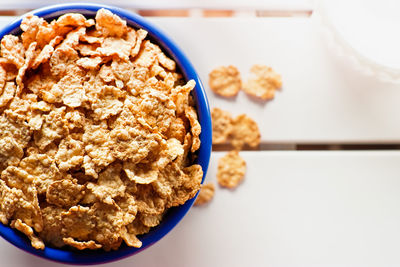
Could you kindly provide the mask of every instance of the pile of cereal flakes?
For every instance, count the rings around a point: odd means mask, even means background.
[[[45,245],[60,247],[67,245],[80,249],[103,249],[107,251],[118,249],[123,240],[128,246],[140,247],[142,242],[137,238],[159,224],[168,208],[184,203],[195,195],[200,187],[203,174],[201,166],[192,163],[200,144],[199,136],[201,129],[190,93],[195,85],[194,81],[184,82],[181,75],[176,71],[176,63],[165,55],[158,46],[146,39],[147,32],[141,29],[135,30],[127,26],[125,21],[104,8],[97,12],[95,19],[87,19],[81,14],[65,14],[50,23],[33,15],[26,16],[21,23],[21,36],[5,35],[1,41],[0,77],[0,221],[26,234],[30,239],[33,247],[43,249]]]

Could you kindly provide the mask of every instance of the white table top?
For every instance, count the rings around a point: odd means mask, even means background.
[[[348,152],[257,151],[241,153],[249,165],[245,182],[233,192],[218,188],[213,202],[205,208],[193,208],[177,227],[161,241],[138,255],[105,266],[319,266],[399,266],[400,212],[398,208],[400,201],[400,152],[392,151]],[[244,77],[253,63],[264,63],[273,67],[283,75],[283,91],[277,93],[274,100],[263,105],[251,101],[242,93],[234,102],[216,97],[206,86],[211,106],[217,106],[230,111],[234,114],[247,113],[259,123],[263,143],[391,143],[400,141],[400,118],[399,113],[400,86],[382,83],[358,74],[332,54],[319,37],[310,18],[150,18],[153,22],[166,31],[186,52],[206,85],[208,73],[215,66],[230,64],[238,65]],[[0,238],[0,266],[63,266],[34,257],[16,249]],[[211,163],[206,180],[215,181],[217,161],[225,152],[213,152]],[[0,28],[11,18],[0,18]]]

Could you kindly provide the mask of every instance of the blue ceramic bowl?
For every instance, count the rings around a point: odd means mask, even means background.
[[[49,6],[30,12],[49,21],[58,17],[63,14],[72,12],[84,14],[87,17],[94,17],[97,11],[104,7],[127,21],[128,25],[134,28],[141,28],[148,31],[148,38],[158,45],[172,58],[176,61],[178,68],[187,80],[193,79],[197,84],[193,93],[202,130],[200,137],[201,141],[201,146],[198,152],[197,163],[201,165],[204,173],[203,180],[207,171],[211,152],[212,136],[211,120],[208,102],[204,88],[195,70],[192,65],[184,54],[174,42],[156,27],[140,16],[120,8],[98,4],[84,3],[74,3],[70,4],[65,4]],[[123,245],[116,251],[106,252],[102,250],[94,251],[80,251],[69,249],[59,249],[47,247],[43,250],[37,250],[31,247],[29,240],[19,232],[11,228],[0,223],[0,235],[14,245],[30,253],[50,260],[73,264],[98,264],[117,260],[137,253],[149,247],[170,232],[185,215],[193,204],[195,197],[181,206],[172,208],[167,212],[161,224],[154,228],[147,234],[140,237],[143,244],[141,248],[134,248]],[[21,31],[19,27],[23,16],[18,19],[0,31],[0,39],[7,34],[20,34]]]

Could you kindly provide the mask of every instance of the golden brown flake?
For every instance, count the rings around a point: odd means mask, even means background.
[[[73,206],[79,203],[79,201],[83,198],[84,194],[84,186],[77,184],[77,180],[67,179],[62,179],[64,180],[55,181],[48,185],[46,194],[46,198],[47,202],[56,206],[61,207],[68,208]]]
[[[232,120],[233,122],[233,120],[230,113],[226,111],[222,110],[218,108],[213,108],[211,112],[212,124],[212,143],[215,144],[222,144],[228,141],[228,137],[231,133],[233,129]]]
[[[233,128],[231,134],[232,141],[231,139],[232,144],[235,148],[239,150],[246,144],[253,148],[257,147],[260,143],[260,134],[258,126],[256,122],[245,114],[242,114],[238,116],[233,120]]]
[[[231,97],[236,96],[241,88],[242,84],[239,71],[235,66],[229,65],[231,66],[222,66],[217,68],[213,70],[209,73],[209,85],[212,91],[221,96],[226,97]]]
[[[217,179],[220,186],[226,187],[232,189],[238,186],[243,179],[246,172],[246,163],[240,156],[238,151],[233,150],[235,151],[231,151],[221,158],[219,159],[218,164]]]
[[[17,219],[11,223],[11,227],[12,227],[18,230],[26,235],[31,240],[31,244],[34,248],[43,250],[45,246],[42,240],[37,237],[34,233],[33,229],[28,225],[24,223],[19,219]]]
[[[215,191],[215,187],[213,183],[208,183],[202,185],[198,196],[194,204],[196,206],[204,205],[204,204],[208,203],[213,199]]]
[[[255,65],[251,68],[251,72],[253,75],[247,82],[244,86],[243,89],[246,93],[252,96],[265,100],[273,99],[277,89],[281,88],[282,84],[282,80],[280,75],[275,72],[272,68],[264,65]]]
[[[73,237],[69,237],[67,238],[63,238],[63,242],[66,244],[76,248],[80,250],[87,249],[92,249],[92,250],[101,248],[103,246],[99,244],[92,240],[90,241],[77,241],[72,238]]]

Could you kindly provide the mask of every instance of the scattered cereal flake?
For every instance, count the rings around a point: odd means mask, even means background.
[[[41,115],[42,114],[34,114],[36,115],[32,115],[29,119],[28,117],[28,124],[30,128],[32,131],[36,130],[40,130],[41,127],[43,123],[43,119]]]
[[[34,248],[43,250],[45,246],[42,240],[35,235],[33,229],[28,225],[24,223],[19,219],[16,219],[18,220],[14,220],[11,224],[11,227],[16,229],[23,233],[31,240],[31,244]]]
[[[86,56],[90,57],[95,56],[93,57],[100,56],[100,53],[97,51],[96,51],[99,46],[100,48],[100,45],[96,43],[94,44],[89,44],[81,43],[77,45],[76,48],[82,56]],[[101,44],[103,41],[104,40],[101,40]]]
[[[56,247],[61,247],[65,245],[62,239],[61,233],[62,229],[61,218],[61,213],[67,211],[64,209],[56,206],[50,205],[42,209],[43,225],[44,225],[43,230],[39,232],[39,236],[43,239],[43,241]]]
[[[172,120],[175,116],[175,105],[168,95],[163,92],[157,90],[151,89],[146,92],[142,92],[142,99],[139,104],[140,112],[140,117],[142,118],[146,128],[146,124],[151,128],[153,132],[164,134],[169,130]]]
[[[104,36],[110,36],[121,37],[125,34],[127,33],[128,29],[126,22],[116,15],[110,12],[109,10],[102,8],[96,14],[95,21],[96,19],[96,30],[102,32]]]
[[[190,80],[183,86],[178,86],[172,89],[171,94],[171,99],[174,101],[176,108],[177,115],[185,113],[185,109],[189,104],[189,94],[194,88],[196,84],[194,80]]]
[[[0,117],[0,172],[4,169],[9,165],[18,165],[19,161],[23,156],[23,150],[27,145],[30,139],[29,126],[24,121],[14,120],[4,115]]]
[[[130,55],[133,57],[135,57],[139,52],[143,41],[146,37],[148,32],[142,29],[140,29],[135,33],[137,34],[136,39],[136,43],[132,50],[131,51]]]
[[[124,195],[126,186],[125,186],[120,177],[120,174],[122,169],[120,164],[114,164],[107,167],[104,171],[100,173],[96,183],[89,182],[86,187],[92,191],[93,193],[99,200],[111,205],[115,202],[112,200],[116,197],[121,197]]]
[[[22,147],[11,137],[7,136],[0,139],[0,171],[11,165],[16,166],[19,162],[22,157],[23,157],[24,153]]]
[[[49,185],[53,182],[61,179],[62,175],[56,165],[53,158],[46,154],[41,154],[33,153],[27,157],[23,158],[19,164],[19,167],[34,177],[34,183],[37,189],[39,194],[45,194]]]
[[[69,46],[63,46],[59,45],[54,51],[51,56],[49,61],[50,65],[50,70],[53,76],[61,77],[71,70],[71,67],[75,65],[77,60],[79,60],[78,52],[71,47]]]
[[[219,184],[224,187],[231,188],[231,189],[237,187],[244,177],[246,170],[246,163],[240,156],[238,152],[234,150],[228,153],[218,161],[217,179]]]
[[[9,62],[6,58],[0,57],[0,65],[6,72],[6,81],[14,81],[18,73],[18,69],[17,66]]]
[[[82,14],[74,13],[69,13],[62,15],[57,19],[56,24],[60,27],[71,26],[76,27],[87,26],[86,23],[86,19]]]
[[[42,127],[40,131],[34,131],[34,141],[37,146],[42,149],[49,145],[56,140],[58,140],[64,137],[68,134],[68,129],[66,125],[65,119],[63,118],[65,113],[65,107],[61,107],[53,110],[48,114],[43,116],[44,121]]]
[[[184,151],[183,155],[177,157],[177,158],[175,161],[179,166],[184,167],[188,166],[190,162],[189,154],[191,150],[192,144],[192,140],[193,140],[192,136],[190,132],[188,132],[185,136],[183,145],[183,149]]]
[[[155,63],[159,50],[158,46],[154,45],[149,41],[147,40],[143,42],[142,47],[143,47],[135,58],[133,62],[135,66],[143,67],[148,68]]]
[[[85,152],[89,158],[87,158],[85,154],[84,161],[84,166],[86,172],[87,170],[89,174],[92,167],[93,167],[95,171],[99,167],[106,167],[115,160],[110,145],[110,135],[106,124],[99,125],[85,125],[84,132],[82,139],[85,145]],[[90,165],[93,164],[93,166]]]
[[[233,128],[231,134],[231,139],[232,144],[235,148],[239,150],[246,144],[253,148],[257,147],[260,143],[260,134],[258,126],[256,122],[245,114],[238,115],[233,121]]]
[[[36,187],[33,183],[35,178],[22,169],[18,168],[14,166],[10,166],[1,173],[1,179],[5,182],[8,187],[18,189],[22,191],[22,197],[18,199],[14,213],[13,218],[21,219],[21,221],[32,227],[39,232],[43,229],[43,222],[40,209],[39,204]]]
[[[24,60],[25,51],[24,47],[21,42],[20,42],[18,37],[11,35],[5,35],[1,40],[0,52],[1,56],[5,58],[10,62],[12,63],[19,69],[24,65],[25,59]]]
[[[46,75],[44,78],[43,75],[37,74],[27,78],[26,84],[26,88],[28,89],[35,94],[42,96],[42,94],[46,92],[51,90],[52,86],[56,83],[56,80],[50,75]]]
[[[144,225],[140,219],[136,219],[130,224],[126,226],[128,233],[136,235],[141,235],[149,232],[150,228],[150,227]]]
[[[235,66],[229,65],[231,66],[222,66],[217,68],[213,70],[209,73],[209,85],[213,92],[221,96],[226,97],[231,97],[236,96],[241,88],[242,83],[241,81],[240,74],[238,70]]]
[[[148,155],[150,151],[158,150],[159,142],[158,142],[161,138],[158,134],[150,133],[141,127],[140,126],[132,127],[128,127],[118,126],[111,131],[110,136],[112,141],[111,145],[112,151],[112,155],[116,158],[124,161],[129,160],[134,163],[136,163],[144,159]]]
[[[167,137],[171,138],[175,138],[181,142],[182,143],[184,142],[186,131],[185,125],[182,119],[178,117],[172,121],[170,128],[167,133]]]
[[[280,88],[281,88],[282,84],[282,80],[280,75],[275,72],[272,68],[264,65],[254,65],[251,69],[251,73],[254,75],[247,82],[244,86],[243,89],[246,93],[252,96],[259,98],[263,100],[268,100],[274,98],[275,91]]]
[[[222,110],[218,108],[213,108],[211,112],[212,122],[212,143],[215,144],[220,144],[225,143],[228,139],[228,137],[232,131],[233,128],[232,123],[233,120],[230,113],[226,111]]]
[[[84,186],[77,184],[77,180],[66,179],[55,181],[50,183],[47,189],[46,194],[46,199],[48,203],[55,205],[59,207],[69,208],[69,207],[77,205],[84,195]]]
[[[162,197],[167,199],[167,207],[177,206],[182,204],[194,196],[200,188],[200,186],[203,174],[201,167],[198,165],[194,165],[187,167],[182,170],[180,166],[173,162],[160,171],[158,179],[152,183],[155,191]]]
[[[103,41],[103,37],[99,37],[87,35],[83,35],[81,36],[80,37],[80,41],[87,42],[85,43],[92,44],[101,44]],[[89,32],[88,33],[89,35]]]
[[[174,71],[176,67],[176,62],[169,58],[160,50],[160,51],[157,55],[158,62],[164,67],[169,70],[172,71]]]
[[[174,194],[171,199],[169,196],[169,202],[168,207],[182,205],[188,200],[194,197],[200,188],[201,187],[201,183],[203,176],[203,172],[201,166],[196,164],[190,166],[183,169],[183,178],[180,187],[174,189]]]
[[[13,216],[15,212],[20,205],[19,204],[23,198],[23,194],[22,190],[15,188],[9,188],[3,180],[0,180],[0,221],[4,224],[8,224],[9,221]]]
[[[103,246],[99,244],[92,240],[88,241],[77,241],[72,238],[73,237],[69,237],[67,238],[63,238],[63,242],[66,244],[76,248],[79,250],[90,249],[94,250],[95,249],[99,249]]]
[[[101,245],[107,251],[118,248],[122,241],[121,234],[122,228],[129,224],[133,221],[131,217],[126,218],[123,211],[119,207],[98,202],[97,202],[90,207],[77,206],[70,208],[68,212],[62,213],[63,235],[78,240],[87,241],[92,240]]]
[[[7,73],[5,68],[1,65],[0,66],[0,93],[3,93],[4,87],[6,83],[7,79]]]
[[[48,61],[54,51],[54,47],[59,44],[62,40],[63,39],[61,36],[57,36],[48,44],[46,44],[37,56],[33,61],[31,68],[34,69],[38,68],[39,65]]]
[[[6,113],[0,116],[0,140],[6,137],[10,137],[14,139],[17,144],[20,144],[21,148],[25,148],[31,139],[31,133],[28,124],[22,118],[18,117],[13,117],[11,112],[4,112]]]
[[[174,138],[172,138],[167,140],[164,146],[161,150],[160,157],[156,163],[158,169],[162,169],[163,168],[178,157],[183,155],[184,151],[183,146],[180,141]]]
[[[100,68],[99,75],[99,76],[104,82],[109,83],[116,80],[116,78],[112,69],[111,66],[105,65],[105,64]]]
[[[135,234],[131,233],[128,232],[127,227],[123,227],[121,230],[121,237],[125,242],[128,246],[133,247],[139,248],[142,246],[142,242],[137,238]]]
[[[32,14],[27,14],[23,19],[21,23],[20,27],[23,32],[21,36],[22,42],[25,48],[28,48],[31,43],[37,41],[37,34],[40,26],[46,25],[47,22],[42,18],[40,18]]]
[[[119,60],[113,60],[111,64],[111,68],[113,72],[115,78],[116,78],[124,82],[124,83],[128,81],[129,81],[131,75],[134,69],[134,67],[132,63],[130,61],[126,62]]]
[[[84,145],[82,141],[75,140],[70,135],[63,139],[62,139],[59,145],[57,153],[55,156],[55,160],[58,166],[61,171],[67,171],[71,169],[79,166],[83,164],[84,149]]]
[[[79,129],[84,127],[85,123],[85,114],[78,110],[69,110],[71,111],[67,111],[65,115],[65,120],[66,118],[68,128],[71,130],[79,128]]]
[[[215,191],[215,187],[213,183],[206,183],[208,184],[203,184],[201,188],[198,196],[194,204],[196,206],[204,205],[204,204],[208,203],[213,199]]]
[[[58,48],[65,48],[70,47],[68,48],[76,49],[77,45],[79,44],[79,40],[82,35],[85,35],[86,31],[86,28],[84,27],[80,27],[76,29],[69,32],[68,33],[63,41],[59,46]]]
[[[149,184],[156,180],[158,176],[158,169],[155,169],[151,167],[153,166],[148,166],[148,164],[143,165],[139,164],[135,164],[129,161],[125,161],[123,165],[123,169],[129,179],[130,180],[138,184]]]
[[[126,194],[122,197],[118,198],[115,200],[116,204],[121,211],[123,212],[121,215],[121,219],[125,222],[127,222],[125,224],[131,223],[136,218],[137,212],[137,207],[135,199],[132,195],[128,194]]]
[[[0,97],[0,108],[1,108],[7,105],[14,96],[14,95],[16,91],[16,84],[15,86],[14,82],[6,82],[4,89]]]
[[[167,73],[163,67],[162,67],[157,63],[156,63],[151,66],[150,75],[151,77],[155,77],[158,76],[164,79],[167,77]],[[168,86],[170,90],[168,90],[169,92],[172,88],[173,84],[168,84]]]
[[[122,39],[113,37],[108,37],[103,40],[103,42],[100,48],[99,46],[96,50],[101,56],[106,57],[113,57],[111,56],[117,57],[125,61],[129,61],[129,58],[130,52],[132,48],[132,44]]]
[[[94,231],[94,240],[101,244],[106,251],[118,249],[122,241],[121,235],[121,229],[128,224],[132,222],[131,218],[128,220],[124,220],[124,212],[117,207],[97,202],[92,207],[95,215],[96,227],[96,231]]]
[[[102,63],[102,58],[100,57],[93,57],[95,58],[89,57],[82,57],[77,61],[77,65],[83,68],[88,69],[95,69],[100,66],[100,63]]]
[[[90,240],[90,236],[94,229],[96,229],[96,223],[93,217],[93,211],[88,207],[84,207],[79,205],[72,207],[67,211],[61,213],[62,232],[63,236],[66,236],[81,240]]]
[[[200,148],[200,140],[199,136],[201,132],[201,128],[200,124],[197,119],[197,115],[196,111],[192,106],[188,106],[185,110],[185,114],[188,119],[189,119],[191,126],[191,130],[193,137],[193,145],[192,143],[191,151],[192,153],[196,151]]]
[[[119,114],[122,110],[124,97],[125,97],[126,91],[121,90],[113,86],[106,85],[101,87],[99,92],[94,93],[94,95],[89,95],[89,100],[91,103],[91,107],[94,112],[95,119],[100,120],[104,120],[112,116]]]
[[[59,80],[59,81],[56,85],[61,92],[62,92],[62,96],[61,97],[64,104],[69,107],[74,108],[78,107],[82,105],[82,103],[86,101],[85,90],[83,86],[82,82],[78,73],[76,73],[72,72],[71,74],[67,75]],[[51,89],[54,89],[54,85],[53,88]]]
[[[40,48],[44,48],[44,46],[51,43],[51,40],[54,40],[54,38],[63,38],[63,36],[57,36],[56,30],[54,28],[50,23],[49,25],[46,21],[41,25],[39,26],[36,35],[36,39],[35,39],[38,43],[38,47]]]
[[[145,226],[150,227],[154,227],[160,224],[161,221],[163,217],[163,214],[147,215],[141,214],[141,216],[139,216],[139,218]]]
[[[38,43],[34,42],[30,44],[28,48],[25,52],[25,59],[24,63],[21,68],[19,68],[18,74],[16,78],[17,88],[15,95],[19,96],[18,95],[20,94],[24,87],[23,79],[27,70],[30,66],[31,65],[35,55],[35,51],[37,44]]]
[[[164,212],[166,207],[166,200],[157,194],[154,189],[152,185],[153,184],[138,184],[137,186],[137,190],[135,194],[135,200],[138,208],[138,212],[151,215],[154,214],[159,214]]]

